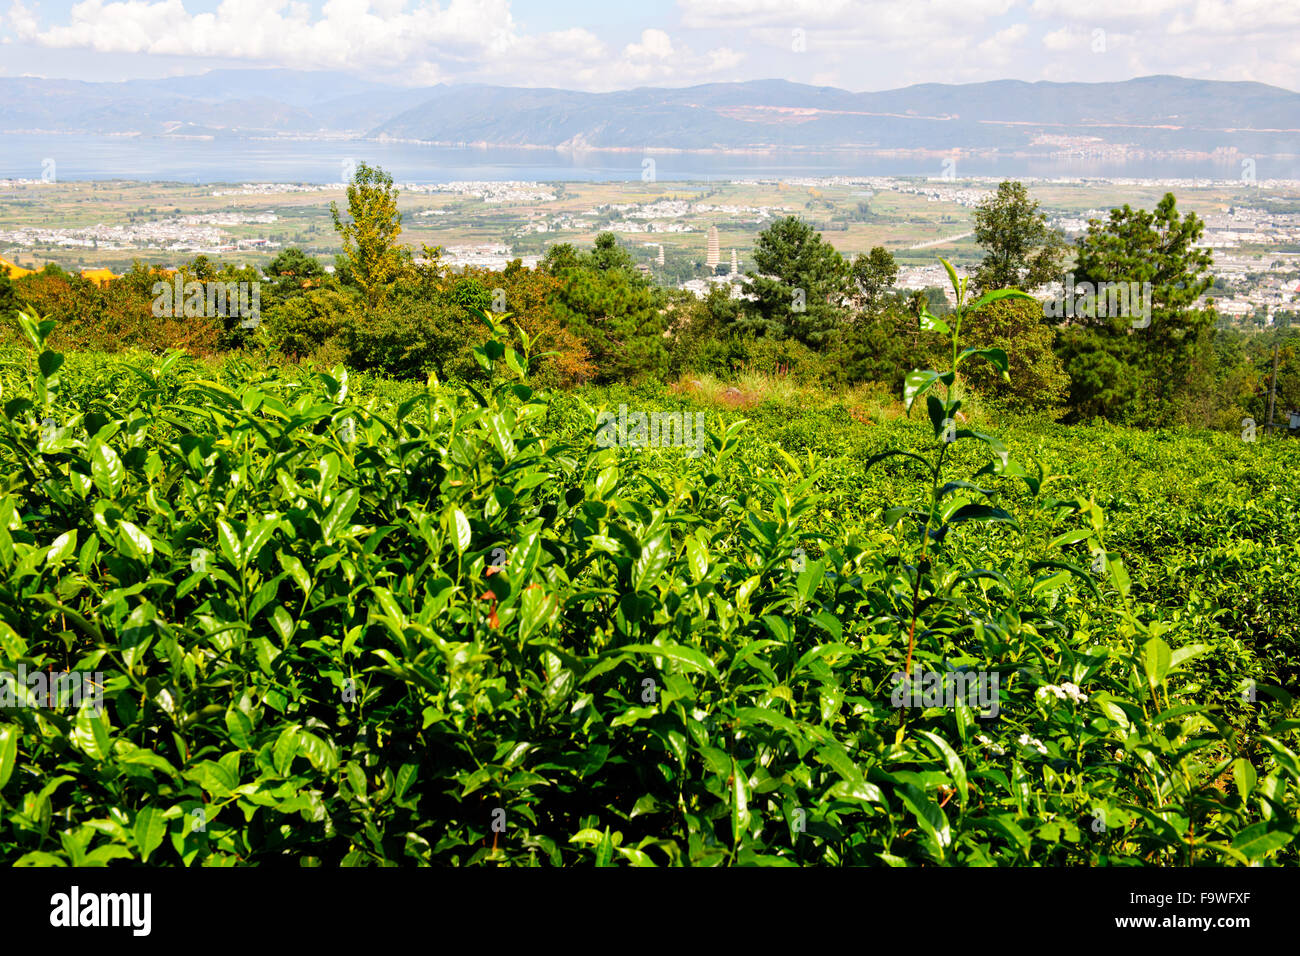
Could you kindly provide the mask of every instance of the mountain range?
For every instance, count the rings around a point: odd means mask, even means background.
[[[997,81],[957,85],[925,84],[878,92],[858,92],[772,80],[598,93],[471,84],[405,88],[367,82],[345,74],[283,70],[225,70],[162,80],[91,82],[0,76],[0,132],[90,133],[155,137],[339,137],[571,149],[786,150],[940,151],[965,150],[1050,154],[1061,150],[1123,148],[1156,154],[1233,152],[1248,156],[1300,154],[1300,94],[1264,84],[1153,76],[1103,83]]]

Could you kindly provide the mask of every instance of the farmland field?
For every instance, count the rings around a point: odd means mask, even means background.
[[[412,245],[519,244],[520,253],[542,251],[542,241],[587,244],[609,223],[598,207],[679,200],[715,207],[667,219],[690,231],[630,233],[630,243],[664,245],[668,257],[703,258],[708,226],[717,225],[724,254],[734,246],[748,269],[755,238],[762,226],[751,210],[762,207],[828,220],[854,214],[860,202],[869,204],[870,222],[850,221],[827,237],[842,253],[852,255],[882,244],[909,265],[932,264],[934,252],[911,247],[971,232],[971,209],[957,203],[892,191],[872,192],[857,184],[789,184],[782,182],[636,182],[572,182],[543,184],[558,193],[555,199],[494,201],[464,193],[403,191],[400,200],[406,240]],[[247,189],[240,184],[111,182],[0,183],[0,254],[29,269],[53,262],[67,268],[107,267],[121,273],[137,259],[149,264],[174,265],[179,255],[201,251],[233,262],[266,265],[280,248],[296,245],[317,256],[340,251],[329,217],[328,202],[345,200],[343,185],[300,191],[271,186]],[[1075,216],[1119,203],[1154,204],[1165,190],[1157,186],[1086,182],[1032,184],[1033,196],[1056,214]],[[1210,183],[1178,189],[1186,208],[1201,215],[1220,213],[1233,206],[1251,208],[1271,200],[1294,201],[1295,188],[1281,183],[1262,189],[1236,184]],[[162,226],[185,217],[225,217],[214,236],[183,233],[197,224],[184,226],[179,244]],[[943,245],[949,257],[963,264],[979,260],[979,250],[971,238]],[[935,186],[929,170],[918,170],[913,187]],[[109,230],[130,225],[142,230],[127,240]],[[987,190],[988,183],[956,181],[945,185]],[[547,233],[523,233],[526,226],[550,221]],[[261,239],[275,245],[266,248],[235,245]],[[255,218],[275,216],[269,224]]]
[[[103,709],[8,707],[0,723],[0,859],[9,864],[345,864],[1294,865],[1300,794],[1300,717],[1288,691],[1300,668],[1300,442],[1215,433],[1070,426],[987,411],[955,440],[940,440],[933,395],[907,415],[867,415],[833,396],[723,405],[659,385],[534,392],[526,382],[527,358],[495,336],[475,351],[489,384],[399,382],[239,355],[204,364],[183,356],[57,354],[45,346],[51,328],[24,319],[29,346],[4,354],[0,459],[0,649],[29,671],[100,673]],[[993,710],[898,693],[911,670],[993,679]],[[601,421],[630,412],[680,413],[676,443],[602,442]]]

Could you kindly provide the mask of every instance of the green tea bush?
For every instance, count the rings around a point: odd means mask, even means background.
[[[45,346],[52,324],[21,319],[34,352],[0,368],[4,417],[0,439],[0,672],[94,672],[104,705],[38,706],[11,677],[0,720],[0,861],[28,865],[167,865],[724,864],[937,865],[1293,863],[1300,767],[1291,697],[1264,681],[1230,716],[1197,670],[1214,648],[1175,640],[1185,627],[1139,596],[1120,553],[1135,536],[1139,510],[1109,520],[1096,498],[1068,494],[1046,448],[1032,454],[989,434],[954,427],[958,367],[976,359],[1006,366],[997,349],[958,351],[962,306],[948,320],[926,319],[953,344],[949,368],[908,375],[906,400],[927,406],[931,428],[899,420],[856,440],[808,437],[795,453],[711,412],[701,448],[596,443],[599,409],[575,396],[548,398],[527,385],[529,338],[517,352],[496,325],[474,353],[483,382],[400,384],[243,360],[200,366],[176,354],[123,364],[65,359]],[[996,680],[995,717],[961,702],[895,706],[910,667]],[[1189,635],[1245,638],[1217,603],[1234,566],[1222,555]],[[1190,585],[1151,577],[1167,598]],[[643,392],[612,395],[649,412]]]

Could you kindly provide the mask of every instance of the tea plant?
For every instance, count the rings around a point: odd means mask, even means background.
[[[411,387],[267,364],[198,365],[179,355],[114,362],[48,350],[49,323],[20,319],[31,349],[0,370],[4,418],[0,433],[0,671],[100,673],[104,708],[37,707],[16,683],[0,715],[0,861],[25,865],[236,864],[947,865],[1293,863],[1298,766],[1290,696],[1260,680],[1258,699],[1229,713],[1195,682],[1208,650],[1165,641],[1183,627],[1137,603],[1107,515],[1094,499],[1051,494],[1067,477],[1014,459],[1002,439],[953,425],[960,412],[959,367],[977,356],[1006,370],[997,350],[958,348],[965,293],[959,283],[949,370],[912,372],[906,383],[909,405],[924,395],[934,435],[922,442],[900,422],[897,452],[821,461],[748,435],[745,421],[713,425],[698,457],[677,448],[599,447],[594,407],[532,391],[530,341],[512,349],[497,317],[480,314],[491,335],[474,353],[484,384]],[[1000,676],[996,718],[963,706],[894,707],[895,676],[912,668]],[[868,488],[891,496],[877,508],[852,497]]]

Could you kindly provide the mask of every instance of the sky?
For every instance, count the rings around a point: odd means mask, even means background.
[[[0,75],[88,80],[155,78],[227,68],[284,68],[339,71],[398,85],[477,82],[599,91],[771,78],[864,91],[891,89],[922,82],[959,83],[1004,79],[1096,82],[1160,74],[1220,80],[1250,80],[1300,91],[1300,0],[83,0],[0,0]]]

